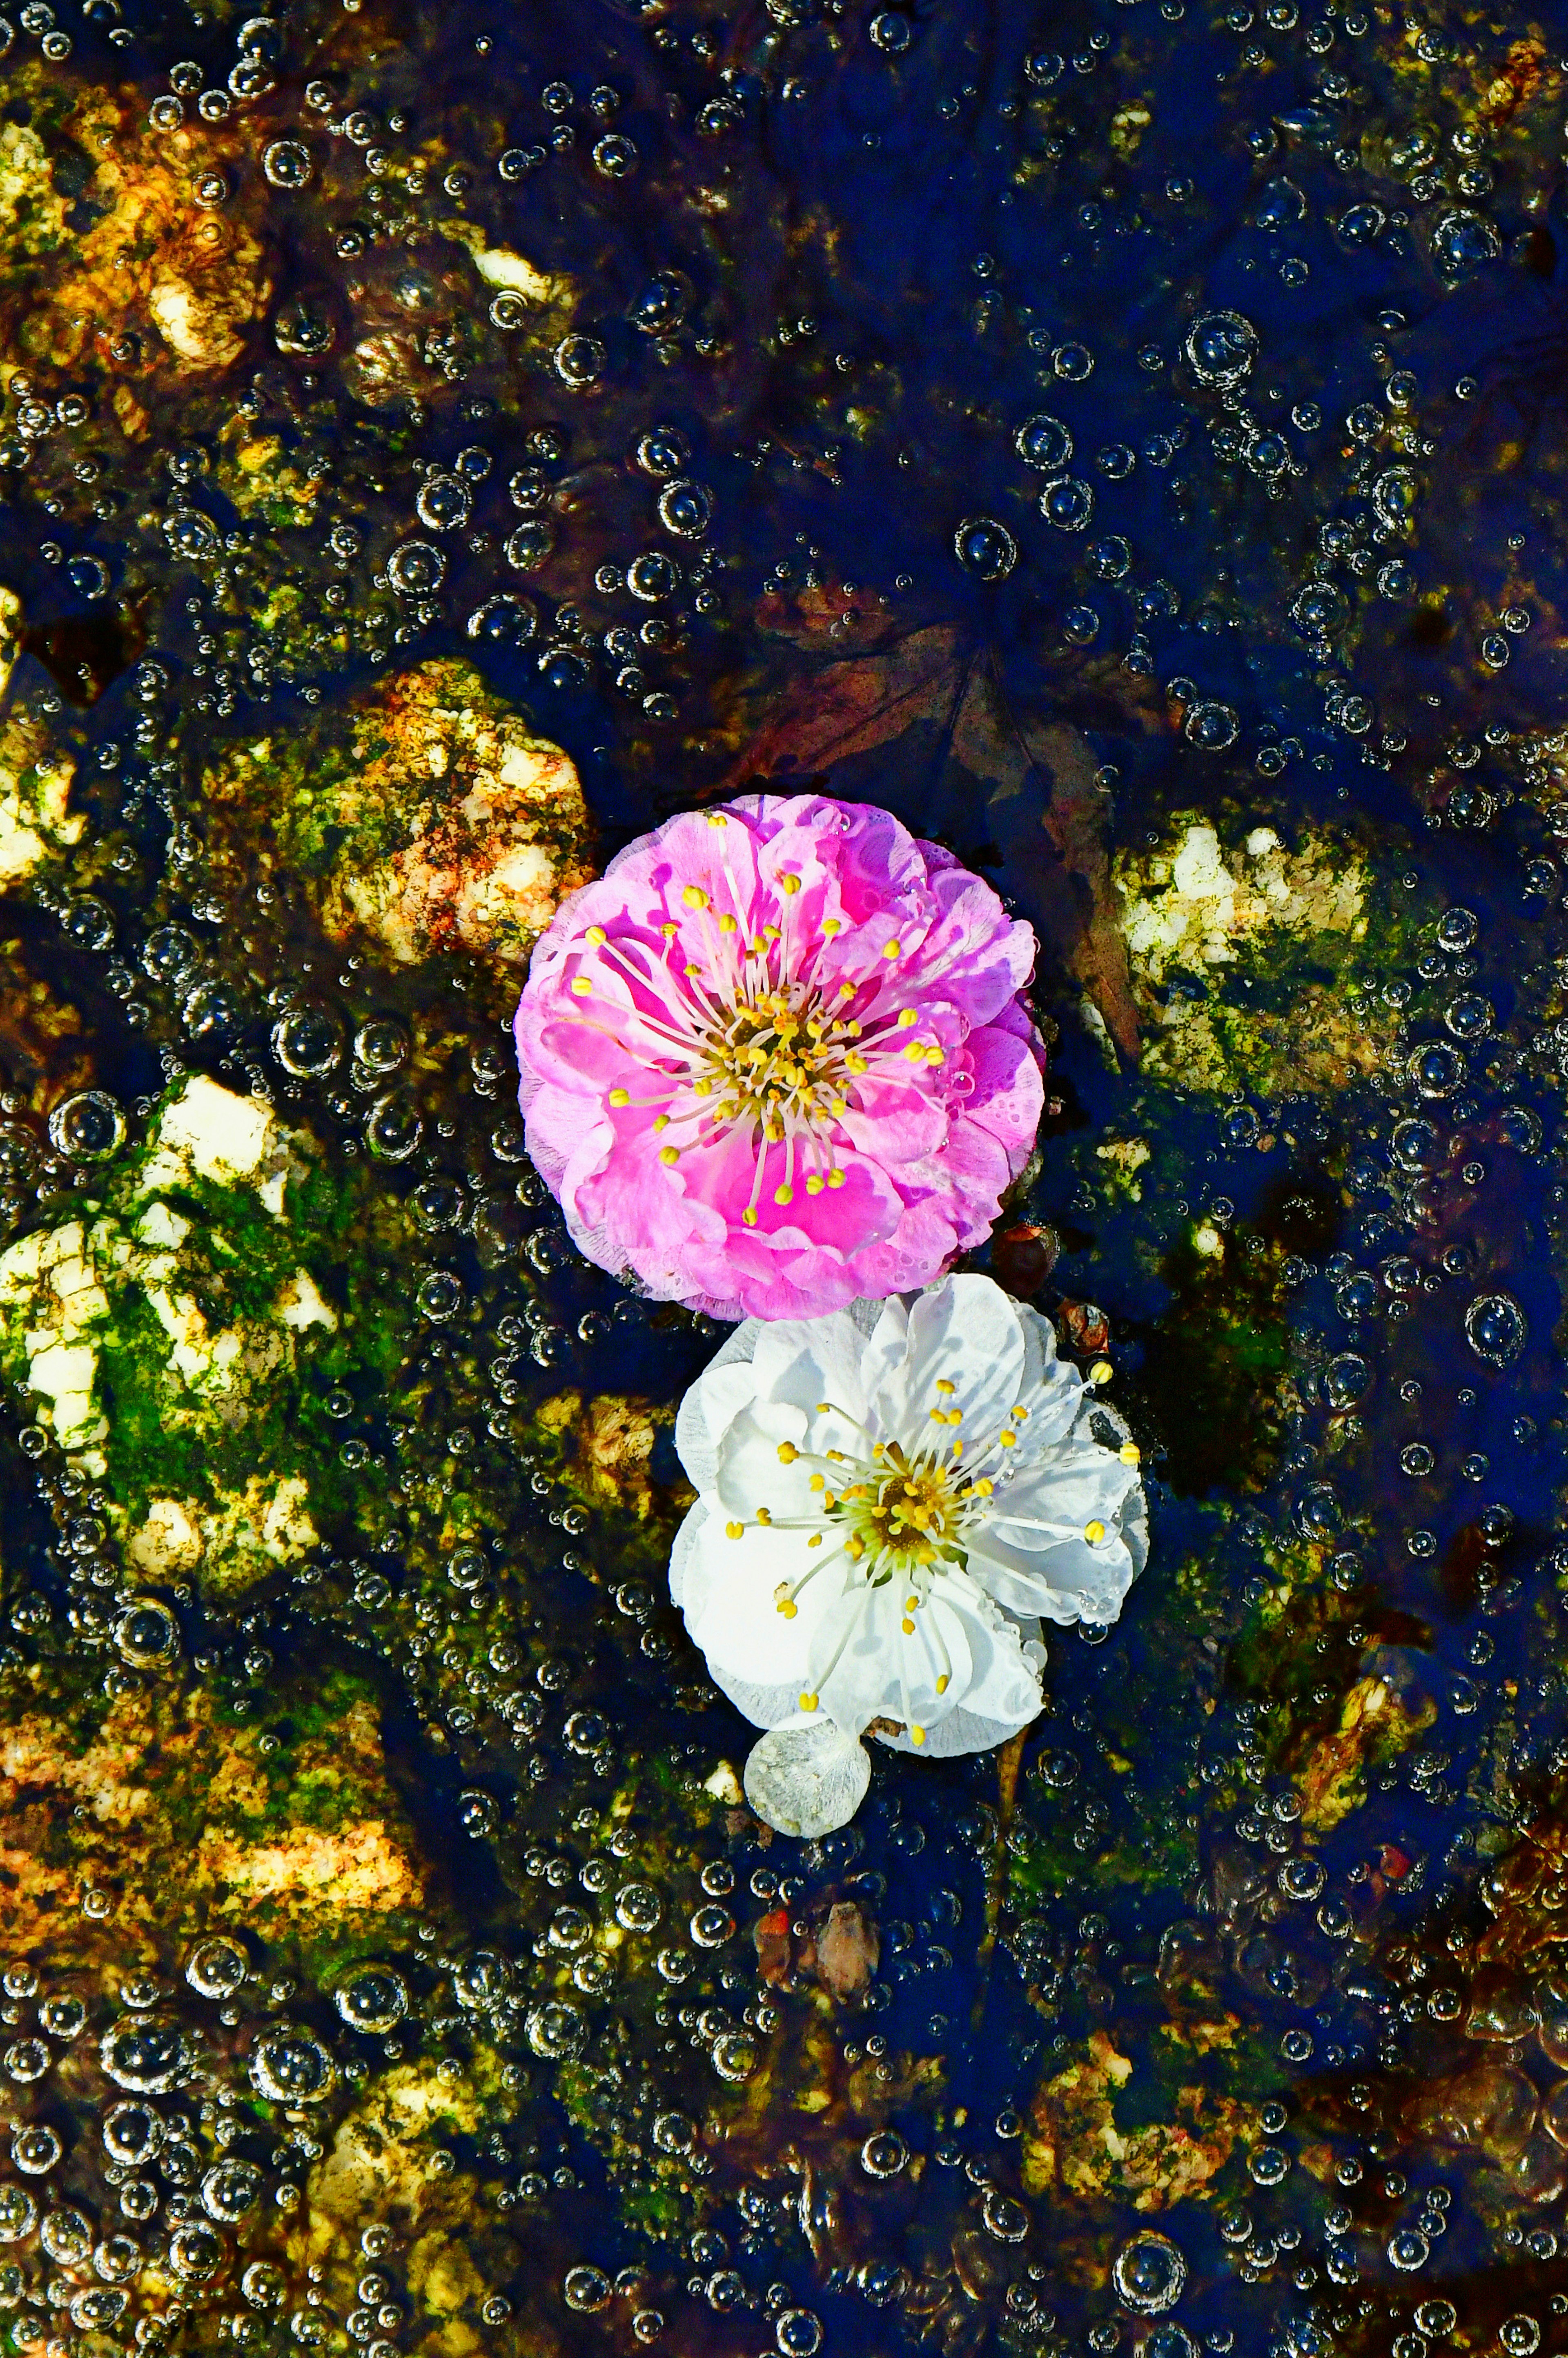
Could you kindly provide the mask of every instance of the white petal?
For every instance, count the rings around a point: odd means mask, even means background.
[[[872,1401],[885,1430],[918,1445],[932,1438],[931,1412],[944,1407],[962,1411],[961,1436],[969,1454],[1009,1423],[1012,1407],[1021,1401],[1025,1363],[1023,1333],[1012,1300],[988,1278],[968,1275],[949,1279],[915,1298],[908,1313],[907,1347],[903,1369],[892,1368]],[[949,1394],[937,1391],[939,1381],[955,1387]]]
[[[865,1405],[860,1371],[862,1340],[850,1316],[840,1312],[812,1321],[784,1320],[763,1325],[759,1335],[754,1362],[759,1397],[793,1405],[813,1415],[821,1401],[832,1401],[854,1420],[862,1418]]]
[[[970,1536],[967,1566],[978,1584],[1011,1613],[1037,1616],[1064,1626],[1082,1620],[1106,1624],[1117,1619],[1134,1576],[1134,1565],[1125,1542],[1116,1533],[1093,1547],[1079,1537],[1044,1549],[1026,1551],[1009,1547],[992,1529]]]
[[[878,1428],[884,1433],[895,1433],[901,1429],[903,1396],[903,1377],[908,1349],[908,1313],[904,1303],[895,1296],[885,1303],[862,1351],[860,1374],[866,1398],[876,1415],[892,1387],[897,1402],[895,1422]]]
[[[750,1364],[742,1360],[713,1361],[685,1394],[676,1420],[675,1438],[677,1454],[689,1479],[700,1493],[711,1491],[715,1485],[718,1450],[726,1428],[755,1395],[755,1379]]]
[[[1028,1437],[1034,1449],[1066,1436],[1084,1404],[1084,1381],[1076,1368],[1057,1358],[1055,1331],[1050,1321],[1025,1304],[1016,1304],[1016,1311],[1025,1342],[1024,1388],[1020,1396],[1030,1408]]]
[[[850,1821],[870,1787],[871,1763],[863,1745],[827,1718],[820,1716],[808,1725],[775,1729],[762,1738],[748,1757],[743,1779],[747,1801],[759,1818],[780,1832],[802,1839],[816,1839]]]
[[[688,1510],[678,1530],[672,1546],[669,1568],[669,1585],[672,1600],[678,1607],[682,1606],[687,1564],[701,1530],[710,1518],[708,1507],[700,1499]]]
[[[796,1693],[806,1685],[807,1657],[823,1619],[831,1613],[850,1577],[859,1591],[861,1579],[841,1554],[835,1560],[830,1538],[817,1551],[807,1548],[807,1534],[752,1528],[731,1541],[720,1515],[714,1514],[697,1531],[684,1560],[682,1608],[687,1630],[717,1679],[725,1674],[770,1685],[792,1681]],[[795,1617],[778,1613],[776,1593],[781,1583],[795,1584],[813,1574],[799,1595]]]
[[[810,1476],[819,1469],[798,1454],[806,1445],[810,1420],[801,1408],[774,1400],[760,1399],[747,1403],[729,1424],[719,1444],[714,1491],[727,1513],[744,1520],[765,1508],[776,1520],[805,1515],[821,1519],[820,1494],[810,1489]]]
[[[908,1736],[878,1737],[892,1748],[939,1757],[989,1748],[1031,1723],[1038,1715],[1042,1700],[1038,1668],[1024,1651],[1021,1628],[1010,1617],[989,1610],[984,1598],[975,1595],[964,1615],[970,1660],[968,1676],[961,1691],[956,1682],[945,1702],[949,1707],[917,1724],[925,1726],[925,1740],[916,1747]],[[944,1586],[957,1588],[964,1576],[959,1575]]]

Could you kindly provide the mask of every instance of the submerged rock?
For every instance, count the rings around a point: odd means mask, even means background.
[[[327,1428],[318,1393],[359,1357],[363,1314],[348,1322],[340,1306],[344,1255],[371,1245],[369,1230],[343,1232],[353,1190],[326,1178],[304,1138],[284,1130],[270,1105],[195,1076],[164,1103],[145,1148],[118,1169],[77,1218],[25,1235],[0,1255],[0,1347],[9,1377],[35,1396],[37,1420],[84,1472],[107,1486],[109,1520],[142,1576],[163,1581],[195,1576],[213,1593],[235,1592],[302,1558],[318,1543],[319,1502],[337,1503],[314,1430]]]
[[[434,953],[466,951],[518,969],[562,900],[591,876],[589,817],[575,768],[561,749],[532,734],[524,718],[488,690],[471,665],[438,659],[400,676],[353,708],[343,741],[327,744],[311,734],[268,735],[238,745],[209,773],[208,794],[244,840],[230,847],[235,867],[257,854],[252,830],[264,830],[282,864],[302,871],[321,924],[337,941],[366,936],[393,962],[409,966]]]
[[[1365,860],[1354,847],[1306,831],[1292,852],[1271,826],[1254,826],[1228,847],[1210,819],[1178,817],[1171,838],[1152,852],[1119,861],[1117,872],[1133,992],[1148,1028],[1141,1065],[1147,1075],[1202,1091],[1334,1088],[1378,1067],[1390,1029],[1347,1003],[1344,984],[1356,954],[1368,938],[1373,885]]]

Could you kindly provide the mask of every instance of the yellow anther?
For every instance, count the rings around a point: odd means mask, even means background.
[[[659,926],[659,931],[664,939],[670,940],[676,938],[680,931],[678,925],[673,922],[665,922]]]
[[[579,976],[573,979],[570,987],[572,993],[580,997],[592,995],[592,984],[587,977]]]
[[[845,1184],[845,1174],[841,1170],[836,1169],[827,1174],[827,1184],[830,1190],[840,1188]]]
[[[945,1052],[940,1045],[933,1044],[925,1050],[925,1059],[929,1065],[937,1066],[944,1065],[946,1060]]]
[[[609,1092],[608,1103],[613,1108],[624,1108],[630,1104],[630,1092],[622,1087]]]
[[[912,1743],[916,1746],[923,1745],[925,1739],[925,1731],[923,1726],[912,1724],[909,1729],[909,1733]]]
[[[801,889],[801,879],[797,874],[784,873],[779,879],[780,889],[787,895],[797,894]]]
[[[810,1692],[802,1692],[799,1697],[799,1707],[804,1711],[814,1712],[818,1708],[819,1699],[816,1693]]]
[[[752,1206],[747,1206],[742,1213],[742,1222],[749,1227],[755,1227],[758,1223],[758,1214]]]
[[[913,1620],[905,1616],[901,1624],[902,1629],[904,1634],[914,1634],[916,1626]]]
[[[782,1183],[774,1191],[773,1199],[778,1206],[786,1206],[793,1201],[794,1194],[793,1186]]]
[[[687,961],[683,968],[683,975],[688,979],[698,976],[702,970],[699,965],[695,962]]]
[[[761,933],[752,937],[751,946],[753,952],[760,957],[765,955],[768,945],[765,938]]]
[[[849,1051],[846,1056],[845,1062],[848,1070],[857,1075],[863,1074],[870,1068],[867,1058],[857,1051]]]
[[[821,931],[829,938],[836,936],[842,929],[841,921],[835,918],[828,918],[823,921]]]
[[[972,1486],[973,1494],[981,1497],[989,1497],[992,1495],[994,1487],[989,1477],[982,1476],[977,1479]]]
[[[938,1378],[935,1381],[935,1388],[940,1393],[950,1396],[956,1392],[956,1385],[949,1379]]]
[[[1012,1408],[1011,1413],[1019,1422],[1027,1421],[1029,1413],[1027,1407],[1020,1404],[1015,1404]]]
[[[763,937],[771,944],[775,944],[782,940],[782,934],[780,928],[770,924],[762,928]]]
[[[841,982],[838,986],[838,995],[840,999],[853,999],[856,992],[860,987],[858,982]]]
[[[808,1549],[819,1547],[822,1543],[822,1534],[818,1532],[812,1535],[806,1542]]]
[[[594,946],[603,946],[608,937],[605,930],[601,925],[594,925],[587,929],[586,940]]]
[[[1138,1465],[1141,1461],[1141,1451],[1136,1444],[1130,1442],[1121,1446],[1119,1452],[1119,1455],[1122,1463],[1130,1466]]]
[[[732,934],[738,930],[738,921],[732,914],[726,913],[719,917],[718,923],[720,933]]]
[[[1107,1383],[1111,1379],[1113,1373],[1112,1366],[1108,1361],[1102,1359],[1093,1364],[1089,1369],[1087,1380],[1091,1384],[1099,1385]]]
[[[759,1524],[765,1527],[770,1526],[772,1521],[771,1510],[764,1507],[759,1507],[756,1512],[756,1520]]]
[[[906,1613],[913,1613],[918,1609],[919,1600],[916,1596],[906,1596],[904,1603],[904,1609]]]
[[[1106,1527],[1100,1520],[1095,1519],[1087,1523],[1084,1529],[1084,1539],[1092,1545],[1098,1544],[1106,1537]]]
[[[725,827],[729,823],[725,813],[714,811],[707,814],[707,822],[711,827],[719,828]]]
[[[787,1618],[796,1617],[797,1608],[793,1601],[786,1599],[779,1602],[776,1609],[781,1616]]]
[[[712,1090],[712,1082],[706,1078],[699,1078],[692,1083],[693,1093],[704,1097],[710,1095]]]
[[[731,1520],[726,1523],[726,1535],[731,1540],[738,1541],[744,1536],[744,1524],[739,1521]]]
[[[695,911],[705,911],[710,904],[709,896],[704,889],[695,884],[689,884],[683,889],[681,897],[685,906]]]
[[[905,1059],[912,1062],[925,1062],[925,1050],[922,1044],[915,1042],[909,1044],[903,1052]]]
[[[884,945],[881,953],[885,960],[895,960],[901,954],[901,945],[895,938]]]
[[[826,1483],[826,1477],[820,1474],[815,1474],[810,1478],[809,1486],[812,1490],[819,1491],[825,1488]]]
[[[667,1167],[676,1164],[678,1160],[678,1150],[672,1145],[667,1145],[660,1150],[660,1163]]]
[[[786,1466],[796,1461],[799,1452],[793,1443],[785,1441],[778,1444],[777,1451],[779,1461]]]
[[[655,1133],[661,1132],[669,1126],[671,1117],[661,1113],[654,1118],[653,1128]]]
[[[824,1184],[823,1178],[817,1174],[809,1174],[805,1183],[807,1194],[814,1196],[823,1192]]]
[[[999,1440],[1001,1446],[1005,1448],[1010,1448],[1015,1444],[1017,1437],[1013,1432],[1005,1428],[999,1433]]]
[[[946,1692],[950,1682],[950,1673],[945,1673],[939,1675],[935,1682],[935,1691],[940,1695]]]
[[[919,1019],[918,1011],[914,1008],[905,1008],[900,1011],[897,1019],[897,1026],[901,1029],[913,1028]]]

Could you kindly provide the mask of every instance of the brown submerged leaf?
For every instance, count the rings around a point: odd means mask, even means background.
[[[1007,698],[989,649],[968,645],[951,627],[931,625],[895,641],[802,671],[787,684],[718,790],[726,795],[764,784],[778,792],[818,779],[833,766],[896,744],[935,788],[921,797],[928,806],[958,808],[983,820],[1006,865],[1008,882],[1044,943],[1088,996],[1121,1052],[1136,1056],[1139,1033],[1109,860],[1110,799],[1094,748],[1082,730],[1065,717],[1021,714]],[[804,644],[821,644],[821,617],[780,614],[773,626]]]

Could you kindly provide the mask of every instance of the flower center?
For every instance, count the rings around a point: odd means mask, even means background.
[[[863,971],[829,983],[818,979],[818,960],[844,925],[828,917],[812,931],[798,917],[799,878],[785,874],[774,882],[776,923],[741,918],[702,885],[683,887],[680,917],[660,925],[663,953],[639,936],[611,941],[602,925],[589,925],[568,988],[583,1007],[578,1021],[615,1039],[643,1064],[654,1091],[645,1097],[619,1087],[607,1094],[610,1109],[657,1109],[654,1124],[665,1166],[740,1131],[756,1154],[755,1186],[741,1220],[753,1228],[767,1181],[775,1205],[789,1206],[800,1185],[809,1196],[846,1184],[838,1152],[840,1119],[859,1104],[861,1080],[912,1079],[911,1067],[943,1067],[947,1051],[916,1006],[888,1004],[888,983],[904,952],[896,938],[867,950]],[[607,996],[594,975],[597,967],[612,975],[618,989]]]
[[[856,1483],[839,1496],[835,1517],[848,1526],[847,1542],[852,1554],[862,1549],[870,1580],[875,1584],[897,1574],[923,1571],[944,1560],[961,1564],[965,1556],[959,1536],[974,1491],[957,1487],[957,1466],[919,1458],[911,1463],[896,1443],[883,1450],[880,1477]]]

